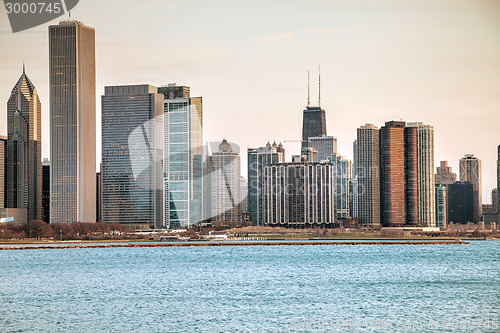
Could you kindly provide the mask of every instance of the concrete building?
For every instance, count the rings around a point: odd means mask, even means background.
[[[241,186],[240,194],[242,198],[240,205],[240,210],[242,214],[243,215],[248,214],[248,180],[245,178],[241,176],[240,179],[240,188]]]
[[[96,112],[95,73],[95,30],[77,21],[63,21],[56,25],[49,26],[49,77],[50,85],[51,173],[51,223],[96,222],[96,184],[95,180],[96,166]]]
[[[281,163],[285,163],[285,151],[281,143],[279,145],[275,143],[272,145],[268,142],[265,147],[253,148],[248,148],[247,152],[248,162],[248,193],[247,197],[248,203],[248,208],[250,216],[250,221],[257,225],[263,225],[265,221],[264,200],[264,169],[266,165]]]
[[[435,183],[435,201],[436,209],[435,207],[436,215],[436,227],[445,228],[447,227],[447,185],[443,184]]]
[[[334,179],[334,166],[329,163],[303,162],[299,163],[283,163],[264,166],[265,209],[265,224],[272,226],[295,227],[330,226],[335,223],[335,206],[333,177]]]
[[[352,162],[341,155],[335,153],[327,159],[333,166],[333,178],[335,210],[334,209],[335,216],[335,220],[342,218],[347,218],[351,217],[350,212],[350,192],[349,187],[352,180]]]
[[[453,173],[452,170],[451,166],[448,166],[448,161],[440,161],[440,167],[439,165],[436,169],[435,180],[436,183],[445,184],[451,184],[457,181],[457,177],[456,173]]]
[[[315,149],[317,152],[316,161],[321,161],[328,160],[328,158],[337,153],[337,138],[333,136],[323,136],[319,137],[309,137],[309,147]]]
[[[478,202],[477,203],[479,217],[483,216],[482,215],[482,198],[481,161],[476,157],[472,154],[466,154],[463,158],[459,160],[459,173],[461,182],[469,182],[478,186],[474,189],[479,193],[476,194]]]
[[[448,223],[458,223],[462,224],[471,223],[478,223],[479,219],[478,210],[479,212],[477,196],[477,185],[470,182],[457,182],[448,185],[448,206],[447,215]]]
[[[23,72],[19,79],[12,89],[10,97],[7,103],[7,157],[5,167],[5,208],[25,208],[28,221],[42,219],[42,184],[41,147],[42,143],[41,132],[41,106],[37,90],[26,74],[23,66]]]
[[[209,197],[207,201],[210,208],[210,215],[213,221],[219,222],[236,221],[240,221],[241,217],[240,206],[241,189],[240,168],[240,157],[238,151],[234,151],[231,145],[225,139],[220,143],[218,151],[213,152],[207,159],[208,176],[210,179]]]
[[[163,95],[157,92],[157,87],[149,85],[132,85],[128,86],[105,86],[105,93],[102,97],[102,138],[101,213],[102,221],[108,223],[120,223],[133,226],[158,227],[163,226],[163,179],[162,174],[163,170],[161,160],[163,156]],[[95,186],[99,183],[95,171],[92,178]],[[94,219],[98,216],[95,212]]]
[[[163,226],[168,228],[187,227],[203,220],[203,138],[203,120],[202,97],[190,97],[190,88],[183,86],[178,86],[174,83],[167,86],[158,88],[158,92],[164,95],[164,151],[163,158],[164,178],[163,182],[164,204],[164,219]]]
[[[42,162],[42,203],[43,217],[43,221],[50,224],[50,161],[45,157]]]
[[[5,206],[5,173],[6,149],[7,137],[3,136],[0,136],[0,209],[4,208]]]
[[[356,159],[357,168],[356,172],[357,176],[357,200],[358,202],[357,215],[353,216],[362,225],[378,228],[381,224],[380,207],[380,178],[379,168],[380,164],[379,155],[379,129],[372,124],[367,124],[357,129],[357,152]]]
[[[405,178],[405,123],[400,121],[391,121],[386,123],[380,130],[380,189],[381,217],[382,225],[388,227],[401,227],[405,225],[406,221]]]
[[[407,130],[416,129],[416,155],[417,166],[416,171],[417,177],[417,225],[425,227],[436,227],[436,214],[434,166],[434,130],[432,126],[424,124],[420,122],[407,123]],[[406,145],[406,151],[412,151],[411,145]],[[407,159],[406,163],[407,167],[412,161]],[[407,197],[409,197],[408,188],[408,181],[407,184]]]

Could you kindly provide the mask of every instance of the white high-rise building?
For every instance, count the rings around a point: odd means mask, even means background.
[[[333,181],[334,187],[335,213],[335,218],[346,218],[350,217],[349,202],[350,204],[349,191],[349,185],[352,179],[352,162],[341,155],[335,153],[328,159],[333,166],[334,177]]]
[[[407,123],[407,127],[415,127],[417,131],[416,143],[417,145],[417,198],[418,224],[423,226],[434,227],[436,226],[436,215],[434,161],[434,131],[433,126],[425,125],[420,122],[412,122]]]
[[[240,207],[241,188],[240,169],[240,159],[239,152],[233,150],[232,146],[224,139],[219,146],[219,150],[208,156],[207,161],[207,177],[210,177],[210,188],[206,190],[209,196],[206,201],[210,209],[210,216],[213,221],[240,221],[241,216]]]
[[[95,28],[88,27],[77,21],[63,21],[56,25],[49,26],[49,68],[50,90],[50,134],[51,188],[50,219],[51,223],[96,222],[96,102],[95,79]]]
[[[264,167],[265,217],[265,223],[272,226],[302,227],[307,226],[325,226],[332,225],[335,221],[335,211],[334,188],[334,166],[330,163],[304,162],[290,163],[271,164]]]

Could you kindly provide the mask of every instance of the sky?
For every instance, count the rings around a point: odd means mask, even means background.
[[[435,165],[446,159],[458,174],[458,160],[466,154],[474,154],[482,160],[483,202],[491,202],[491,191],[496,185],[497,147],[500,143],[500,0],[338,0],[279,1],[147,0],[80,0],[70,16],[96,29],[97,158],[100,162],[100,98],[106,85],[143,84],[162,85],[173,83],[191,86],[191,96],[203,96],[204,141],[220,141],[224,138],[239,145],[242,152],[248,147],[261,147],[268,141],[284,141],[287,158],[299,153],[303,110],[307,101],[307,71],[311,71],[311,103],[317,104],[318,65],[321,65],[321,106],[326,110],[327,133],[338,138],[338,152],[352,159],[352,144],[356,137],[356,128],[369,122],[380,127],[389,120],[420,121],[435,127]],[[26,73],[37,88],[42,106],[43,157],[49,157],[48,25],[60,22],[61,18],[22,32],[12,34],[5,10],[0,10],[0,135],[6,135],[6,104],[12,89],[22,72],[22,62],[26,62]],[[242,153],[242,175],[246,177],[246,154]]]

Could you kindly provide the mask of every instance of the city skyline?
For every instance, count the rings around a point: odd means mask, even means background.
[[[326,112],[328,134],[338,137],[338,152],[352,160],[352,143],[356,136],[356,128],[366,123],[382,126],[387,120],[421,121],[435,128],[435,166],[442,160],[448,160],[454,171],[458,173],[458,160],[466,154],[472,153],[483,161],[483,199],[489,203],[491,190],[496,184],[496,149],[500,136],[494,125],[499,122],[500,116],[496,110],[499,103],[499,47],[494,41],[500,30],[496,3],[487,1],[474,4],[458,4],[452,1],[439,3],[409,1],[404,7],[390,1],[371,2],[371,10],[357,11],[355,6],[343,1],[308,4],[304,15],[316,15],[315,25],[308,26],[303,22],[289,20],[305,9],[297,3],[287,6],[286,22],[271,23],[279,5],[267,4],[261,26],[235,25],[235,32],[229,32],[221,22],[213,25],[206,32],[190,27],[183,40],[172,36],[168,43],[176,52],[167,52],[152,39],[140,39],[135,30],[142,24],[139,17],[126,26],[122,22],[121,8],[112,2],[101,5],[105,8],[117,7],[113,16],[102,14],[91,15],[92,1],[76,6],[71,15],[96,29],[97,97],[104,93],[104,85],[136,84],[150,82],[159,86],[171,82],[192,86],[195,96],[204,96],[204,141],[217,141],[222,136],[231,138],[242,147],[260,147],[270,139],[282,141],[300,137],[302,110],[306,104],[307,88],[307,70],[322,66],[322,107]],[[22,59],[26,60],[27,70],[39,91],[42,107],[42,137],[48,138],[48,65],[47,24],[14,35],[10,33],[6,15],[2,12],[0,22],[1,39],[9,51],[2,55],[2,71],[4,75],[0,81],[0,98],[6,103],[11,82],[17,78]],[[188,3],[165,2],[163,14],[174,20],[160,28],[175,29],[176,15],[194,6]],[[151,46],[151,54],[133,50],[124,55],[119,52],[127,44]],[[300,143],[285,143],[287,159],[300,152]],[[188,21],[198,20],[206,4],[197,4]],[[296,52],[298,56],[279,62],[283,54]],[[159,3],[143,2],[140,10],[150,9]],[[48,140],[43,141],[42,157],[48,157]],[[304,51],[319,46],[323,49],[322,55]],[[229,9],[237,13],[246,5],[232,4]],[[317,94],[315,79],[312,74],[311,97]],[[242,175],[246,169],[246,157],[242,154]],[[100,103],[97,99],[98,111],[97,126],[100,127]],[[434,10],[437,16],[429,18],[426,10]],[[7,134],[3,121],[0,125],[0,134]],[[245,133],[247,128],[258,128],[250,135]],[[215,36],[201,42],[206,33]],[[249,18],[256,16],[256,11],[250,9]],[[96,148],[100,147],[100,128]],[[228,18],[224,23],[234,22],[234,18]],[[155,59],[161,66],[151,66]],[[267,117],[267,122],[258,121],[262,117]],[[236,104],[245,99],[247,105]],[[132,70],[123,72],[124,65]],[[97,164],[101,150],[97,149]],[[230,81],[232,86],[222,89]],[[6,116],[3,107],[0,116]],[[277,53],[269,57],[267,52]],[[372,15],[377,10],[380,16]]]

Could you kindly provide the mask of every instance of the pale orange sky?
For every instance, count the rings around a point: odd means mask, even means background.
[[[138,84],[145,83],[160,85],[174,82],[191,86],[192,95],[204,97],[204,137],[206,141],[220,141],[223,137],[238,144],[244,153],[247,147],[263,146],[267,141],[301,138],[302,113],[307,97],[307,70],[311,70],[312,101],[317,101],[316,68],[321,64],[322,107],[327,111],[327,134],[338,136],[338,152],[352,159],[352,143],[356,136],[356,128],[369,122],[379,126],[390,120],[421,121],[435,127],[435,165],[446,159],[458,173],[458,159],[467,153],[475,153],[483,162],[483,202],[490,202],[490,190],[496,186],[496,148],[500,141],[500,0],[434,0],[242,1],[156,1],[81,0],[72,12],[72,17],[96,29],[97,94],[98,130],[100,118],[100,98],[106,85]],[[6,103],[13,86],[20,76],[24,58],[28,75],[39,91],[43,112],[43,156],[49,156],[48,127],[48,24],[57,24],[60,19],[26,31],[12,34],[5,11],[0,9],[0,105],[0,134],[6,134]],[[288,156],[299,153],[299,143],[285,143]],[[246,176],[246,154],[242,154],[242,174]],[[98,157],[100,161],[100,132],[98,132]]]

